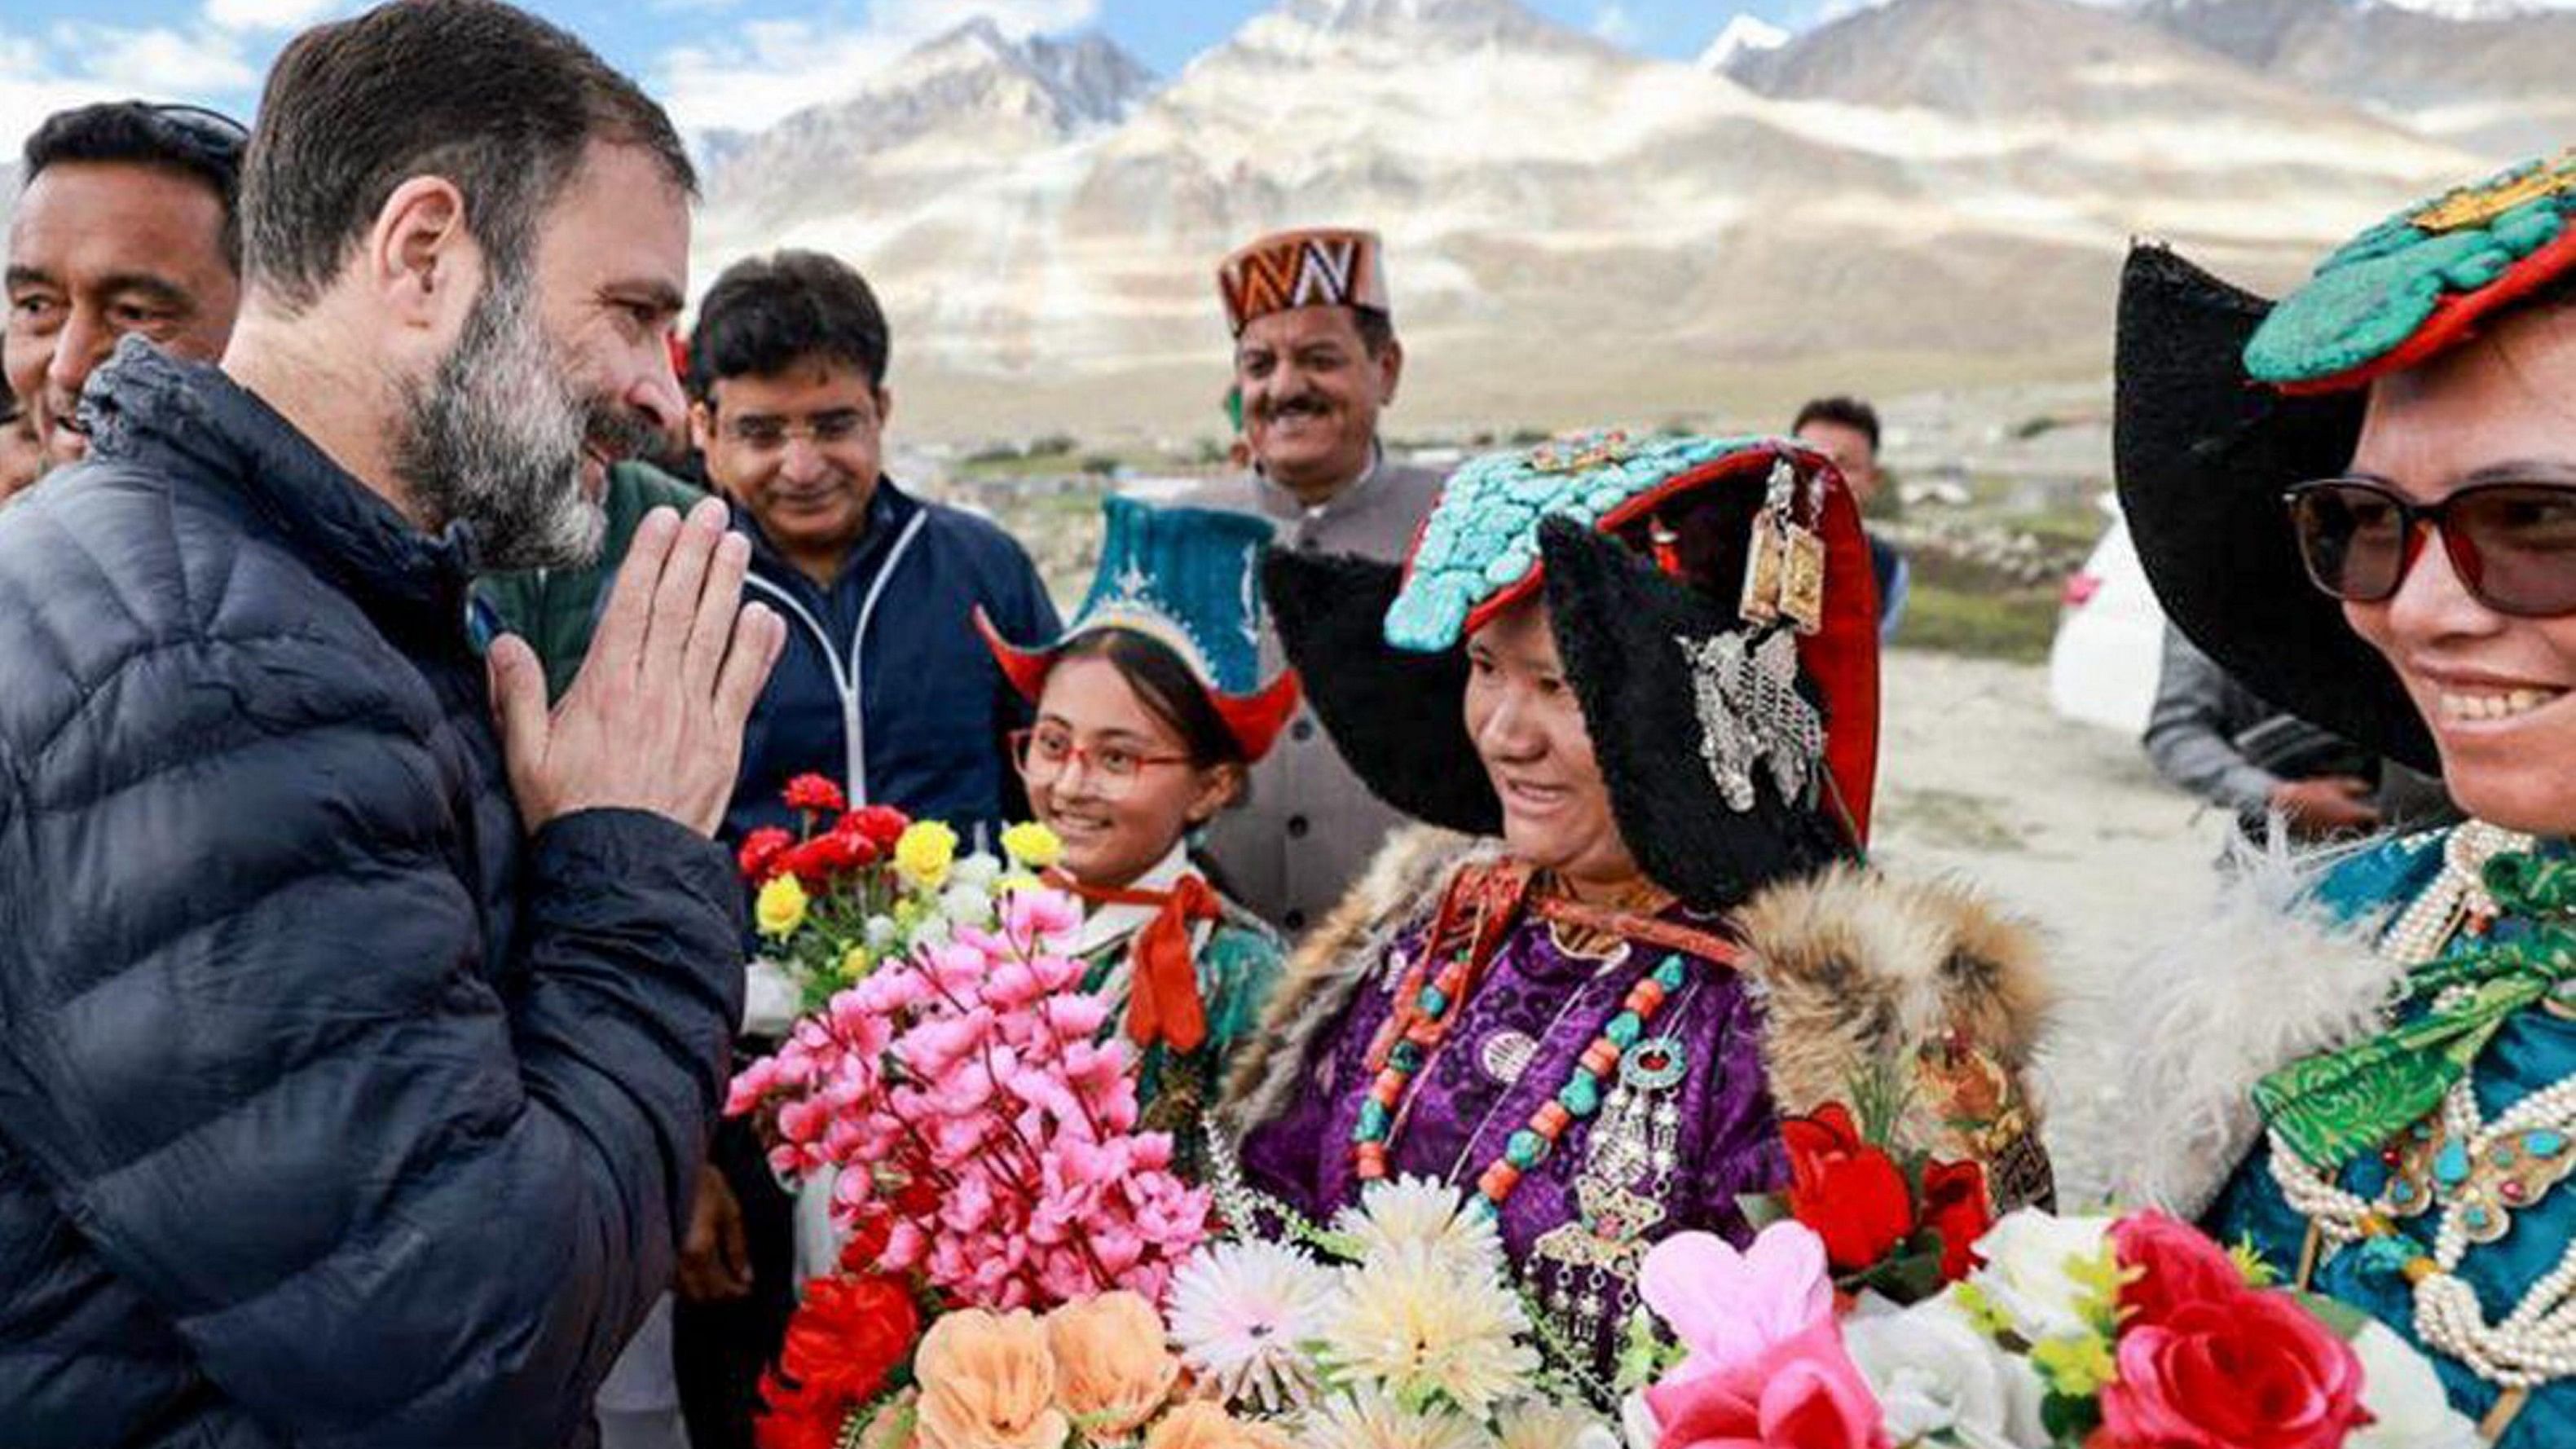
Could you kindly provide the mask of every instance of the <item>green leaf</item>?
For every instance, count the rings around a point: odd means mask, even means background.
[[[1738,1209],[1756,1232],[1793,1216],[1787,1196],[1781,1193],[1763,1194],[1738,1194],[1736,1201]]]

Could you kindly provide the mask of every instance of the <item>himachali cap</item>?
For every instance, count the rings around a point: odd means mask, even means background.
[[[1284,231],[1263,237],[1229,255],[1219,267],[1218,282],[1231,333],[1238,337],[1250,322],[1271,313],[1309,306],[1350,306],[1390,312],[1380,239],[1374,231],[1338,228],[1309,228]]]
[[[2345,471],[2358,442],[2369,383],[2434,359],[2477,335],[2478,326],[2576,271],[2576,148],[2418,203],[2374,225],[2327,257],[2303,286],[2274,306],[2155,245],[2134,248],[2123,277],[2116,361],[2115,458],[2121,504],[2147,575],[2172,622],[2213,659],[2275,705],[2419,769],[2439,768],[2428,730],[2385,659],[2349,629],[2339,604],[2309,583],[2281,494],[2292,484]]]
[[[1054,641],[1023,647],[1003,639],[980,604],[973,615],[977,629],[1014,687],[1034,704],[1062,647],[1092,630],[1119,628],[1151,638],[1176,654],[1202,686],[1249,762],[1264,757],[1298,704],[1301,690],[1294,670],[1265,683],[1260,680],[1261,609],[1257,585],[1258,556],[1275,532],[1268,521],[1253,515],[1185,507],[1159,508],[1114,495],[1103,502],[1106,527],[1100,560],[1087,596],[1072,623]]]
[[[1282,640],[1338,750],[1373,793],[1411,816],[1450,829],[1489,835],[1501,829],[1502,808],[1463,721],[1467,636],[1517,603],[1545,595],[1551,630],[1592,739],[1622,836],[1649,877],[1695,908],[1725,909],[1760,886],[1853,853],[1866,839],[1879,729],[1875,584],[1855,501],[1825,458],[1786,439],[1671,437],[1634,442],[1612,432],[1472,460],[1451,477],[1403,566],[1271,550],[1263,574]],[[1771,501],[1785,491],[1797,499],[1797,523],[1820,543],[1814,630],[1745,618],[1743,579]],[[1785,715],[1804,722],[1802,749],[1745,757],[1744,721]],[[1731,649],[1772,663],[1761,708],[1736,687],[1755,680],[1711,666]]]

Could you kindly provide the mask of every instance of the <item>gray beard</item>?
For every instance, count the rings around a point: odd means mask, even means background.
[[[567,387],[565,370],[535,316],[532,286],[523,279],[495,279],[475,302],[460,339],[427,382],[409,385],[394,450],[393,469],[434,529],[465,522],[474,536],[478,569],[497,571],[585,565],[597,559],[605,529],[605,509],[584,496],[580,480],[591,410]]]

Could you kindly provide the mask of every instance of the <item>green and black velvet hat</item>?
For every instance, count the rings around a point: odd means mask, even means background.
[[[2346,625],[2340,604],[2313,587],[2301,563],[2282,496],[2292,484],[2345,471],[2357,445],[2369,383],[2422,364],[2476,336],[2481,326],[2576,273],[2576,149],[2455,189],[2393,215],[2334,251],[2302,286],[2276,305],[2223,281],[2157,244],[2134,247],[2124,270],[2118,321],[2114,450],[2120,501],[2141,561],[2168,618],[2211,658],[2269,702],[2410,766],[2437,770],[2438,758],[2424,723],[2387,662]]]

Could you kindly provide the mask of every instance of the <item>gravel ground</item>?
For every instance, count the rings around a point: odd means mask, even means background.
[[[1874,855],[1891,871],[1958,873],[2044,928],[2059,948],[2059,964],[2072,990],[2103,978],[2162,922],[2201,908],[2209,898],[2225,820],[2154,778],[2136,741],[2099,728],[2058,719],[2048,709],[2043,668],[1899,649],[1887,655]]]

